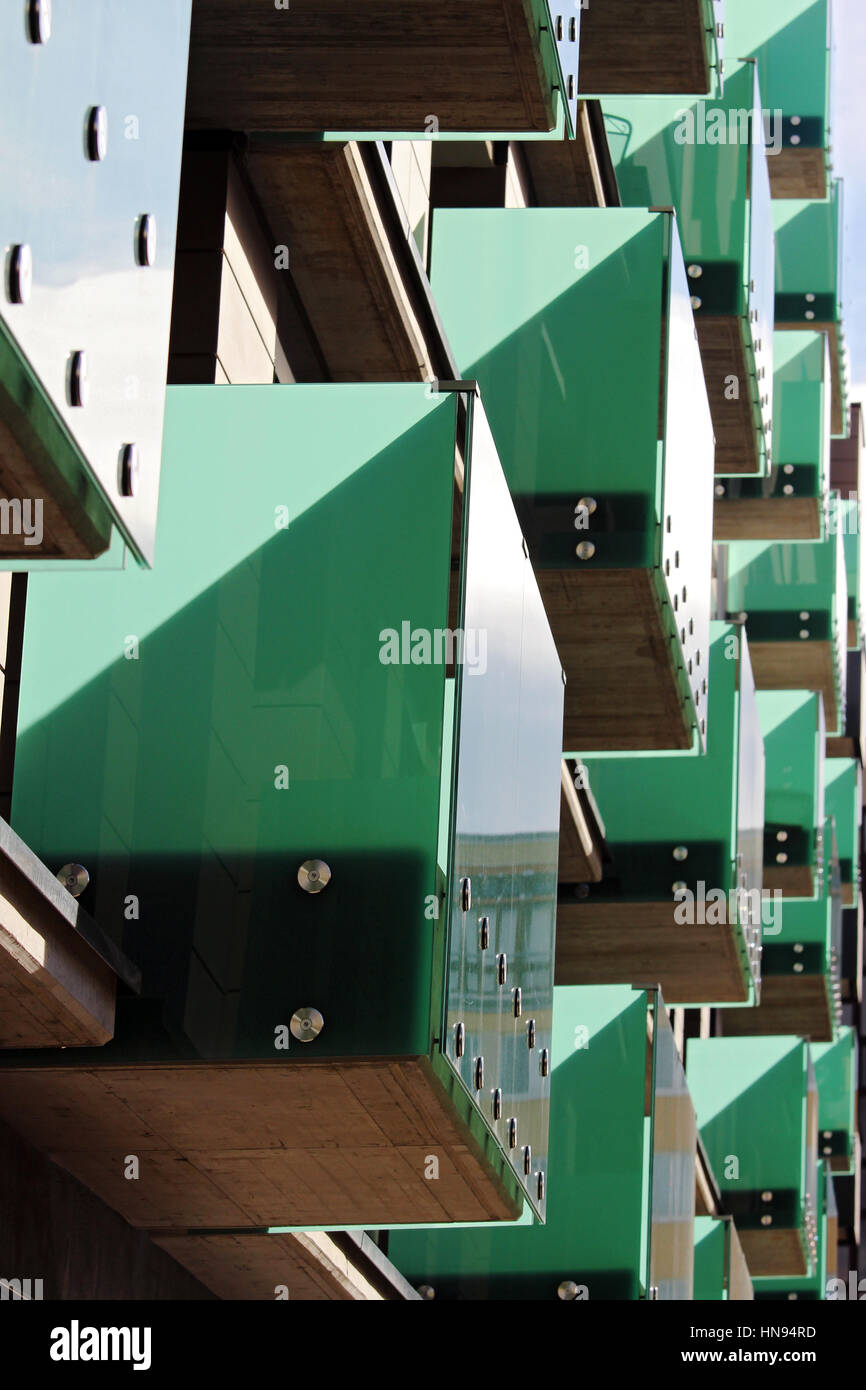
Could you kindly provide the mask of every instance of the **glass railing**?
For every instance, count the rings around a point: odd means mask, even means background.
[[[605,836],[613,855],[602,880],[591,891],[638,898],[670,897],[671,878],[705,879],[708,886],[721,887],[726,894],[736,886],[732,873],[740,850],[750,859],[749,887],[760,887],[764,792],[764,756],[748,654],[738,628],[718,621],[710,626],[709,684],[714,694],[706,751],[686,753],[605,753],[584,755],[582,762],[605,823]],[[653,818],[647,822],[646,803],[653,804]]]
[[[748,257],[746,281],[748,300],[749,336],[765,450],[769,456],[771,431],[775,428],[773,420],[774,293],[775,261],[772,201],[764,136],[761,94],[756,67],[753,74],[752,119],[751,124],[752,142],[749,151]],[[763,471],[769,466],[766,459]]]
[[[28,590],[12,825],[51,867],[80,862],[91,876],[81,902],[143,971],[142,998],[122,1014],[111,1056],[124,1058],[263,1058],[297,1064],[342,1056],[430,1055],[497,1160],[535,1203],[546,1158],[547,1088],[561,759],[562,674],[481,405],[470,393],[440,393],[410,384],[169,388],[158,566],[117,575],[31,576]],[[464,402],[468,432],[457,591],[451,581],[455,459]],[[450,870],[441,826],[455,824]],[[304,1033],[306,1016],[320,1020],[312,1037]],[[274,1031],[291,1025],[283,1052]],[[501,1090],[501,1123],[490,1107]]]
[[[682,655],[683,683],[695,711],[700,743],[705,741],[707,729],[713,514],[712,478],[713,431],[684,262],[675,219],[669,219],[667,351],[664,382],[663,488],[658,515],[661,561],[658,572],[662,599],[666,599]]]
[[[673,1288],[690,1286],[692,1229],[689,1217],[694,1209],[694,1120],[665,1021],[653,1027],[652,1018],[665,1012],[654,991],[621,987],[559,987],[555,989],[551,1095],[550,1190],[546,1224],[532,1223],[527,1211],[520,1223],[475,1225],[446,1229],[394,1229],[389,1236],[389,1258],[413,1284],[432,1287],[436,1299],[562,1301],[635,1300],[649,1293],[650,1258],[668,1297]],[[654,1133],[658,1151],[656,1162],[649,1157]],[[683,1257],[688,1243],[688,1270]]]
[[[810,692],[758,690],[756,698],[765,752],[765,863],[786,866],[809,865],[813,873],[812,890],[817,892],[824,818],[824,778],[825,732],[821,696]]]
[[[704,717],[710,581],[713,436],[682,258],[670,215],[630,209],[437,210],[431,276],[440,312],[463,375],[479,381],[509,485],[537,570],[654,569],[660,603],[682,670],[683,694],[698,725]],[[628,383],[628,411],[610,411],[609,381],[622,378]],[[659,341],[665,342],[663,372],[659,373]]]
[[[780,112],[783,129],[782,148],[802,151],[826,148],[830,129],[829,111],[830,87],[829,0],[762,0],[759,5],[750,0],[728,0],[726,20],[726,48],[732,55],[756,58],[765,103],[770,113]]]
[[[812,1044],[811,1049],[819,1096],[818,1125],[818,1154],[828,1161],[833,1172],[847,1176],[853,1169],[857,1128],[857,1042],[855,1030],[850,1025],[839,1029],[838,1037],[832,1042]]]
[[[127,8],[80,0],[72,23],[58,15],[41,42],[31,41],[20,5],[5,6],[0,28],[4,65],[0,117],[7,134],[7,162],[0,192],[0,239],[7,249],[7,292],[0,297],[0,355],[4,385],[4,416],[31,473],[25,486],[36,488],[45,529],[39,543],[13,554],[16,569],[106,553],[114,526],[137,557],[150,564],[154,554],[190,21],[190,0],[160,0]]]
[[[728,1211],[733,1215],[753,1277],[765,1273],[774,1256],[765,1243],[781,1240],[783,1231],[792,1233],[793,1241],[776,1247],[778,1259],[792,1259],[792,1270],[801,1261],[805,1213],[807,1149],[807,1043],[796,1037],[753,1036],[689,1041],[687,1079],[702,1140]]]
[[[775,321],[808,328],[810,324],[839,323],[842,312],[842,285],[841,281],[843,224],[842,213],[842,182],[836,179],[831,186],[830,196],[825,200],[775,199],[772,206],[776,243]]]
[[[830,374],[828,350],[825,335],[811,330],[778,332],[774,334],[775,371],[774,376],[774,426],[773,455],[775,466],[776,495],[800,497],[808,495],[821,499],[823,520],[822,537],[826,535],[830,468]]]
[[[609,144],[624,204],[631,206],[675,206],[696,324],[703,333],[702,351],[714,345],[707,373],[719,451],[717,472],[766,473],[768,466],[773,370],[773,226],[760,97],[754,65],[742,62],[726,75],[724,95],[710,103],[689,98],[609,97],[602,99]],[[723,429],[733,416],[732,400],[743,401],[739,414],[753,417],[754,444],[747,457],[742,448],[737,452]],[[718,376],[718,352],[731,361],[725,373],[737,378],[737,396],[716,391],[710,363]],[[736,342],[724,325],[723,320],[736,320]]]
[[[739,721],[738,726],[738,785],[736,859],[738,889],[746,896],[742,904],[741,922],[746,940],[746,955],[755,990],[759,996],[762,928],[765,922],[770,927],[770,911],[764,909],[763,878],[766,779],[765,752],[756,692],[746,637],[743,631],[738,666]]]
[[[459,627],[483,652],[483,665],[457,667],[457,755],[450,863],[450,935],[444,1051],[471,1094],[475,1095],[538,1210],[544,1210],[550,1080],[542,1059],[549,1054],[551,1040],[560,800],[558,782],[551,774],[561,761],[563,702],[562,670],[487,420],[477,400],[470,399],[470,457],[467,479],[468,518],[465,536],[464,585]],[[491,1098],[502,1096],[501,1114]]]
[[[860,765],[856,758],[828,758],[825,762],[825,802],[826,814],[834,819],[841,874],[841,882],[847,905],[853,905],[855,890],[859,882],[859,846],[862,815],[862,793]]]
[[[833,604],[834,659],[837,684],[837,700],[840,713],[838,724],[840,731],[844,729],[847,683],[848,615],[848,585],[845,558],[845,546],[841,511],[838,494],[830,494],[830,511],[831,527],[835,524],[835,534],[830,537],[834,549],[835,577]]]
[[[844,549],[834,495],[830,494],[829,531],[826,540],[809,544],[756,541],[731,542],[727,547],[728,561],[727,605],[732,617],[741,614],[746,623],[756,669],[755,648],[780,644],[784,671],[776,667],[765,683],[799,689],[808,683],[822,691],[827,711],[828,733],[840,736],[845,724],[846,667],[848,607]],[[802,643],[815,644],[803,648],[804,656],[813,651],[811,681],[804,680],[801,662],[793,655]]]

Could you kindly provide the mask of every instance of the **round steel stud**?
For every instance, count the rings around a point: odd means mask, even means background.
[[[68,863],[59,870],[56,876],[58,880],[72,896],[79,897],[88,886],[90,879],[89,873],[83,865],[75,863]]]
[[[319,1010],[313,1007],[307,1006],[294,1011],[290,1023],[290,1030],[292,1034],[299,1042],[310,1043],[318,1037],[324,1026],[323,1016]]]
[[[316,894],[324,890],[330,882],[331,872],[328,864],[319,859],[311,859],[303,862],[298,871],[298,882],[302,889],[309,894]]]

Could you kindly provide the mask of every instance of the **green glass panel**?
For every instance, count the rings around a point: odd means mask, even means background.
[[[773,335],[773,465],[767,478],[727,477],[724,494],[730,498],[773,498],[784,504],[789,499],[816,498],[819,502],[819,539],[826,539],[830,525],[830,362],[826,335],[815,332],[784,331]],[[848,554],[848,536],[844,548]]]
[[[853,1156],[854,1150],[853,1140],[857,1130],[857,1036],[853,1027],[842,1027],[835,1041],[810,1045],[815,1069],[819,1100],[818,1115],[819,1141],[819,1153],[827,1157],[826,1148],[830,1135],[844,1132],[849,1137],[850,1145],[848,1153]]]
[[[822,963],[826,961],[828,955],[832,917],[830,893],[826,888],[816,899],[786,898],[774,932],[774,945],[813,945],[818,946]],[[793,968],[794,960],[789,968]]]
[[[645,1152],[650,1138],[645,1116],[648,1005],[651,995],[624,987],[556,987],[553,1024],[549,1187],[547,1219],[543,1227],[524,1224],[391,1231],[388,1257],[414,1285],[430,1284],[439,1299],[556,1299],[559,1284],[569,1281],[577,1286],[576,1298],[638,1299],[646,1276],[642,1256],[642,1216],[646,1194]]]
[[[829,139],[830,111],[830,49],[829,0],[727,0],[725,23],[727,52],[756,59],[764,102],[770,112],[780,111],[784,118],[784,147],[792,146],[791,136],[797,137],[795,146],[825,147]]]
[[[859,501],[855,494],[845,498],[839,496],[836,506],[837,525],[843,539],[848,601],[848,620],[854,629],[847,638],[849,651],[859,650],[866,634],[866,575],[861,556],[861,540],[862,530]]]
[[[809,863],[814,867],[814,891],[819,892],[819,872],[822,861],[822,841],[824,821],[824,788],[825,730],[822,698],[813,692],[762,690],[755,693],[765,750],[765,862]],[[778,854],[786,854],[787,860],[777,861]]]
[[[728,544],[728,607],[732,610],[782,613],[803,609],[822,612],[847,621],[847,601],[838,614],[836,605],[837,551],[841,550],[844,577],[844,544],[832,533],[825,542],[805,544],[767,541],[739,541]],[[808,626],[808,620],[803,619],[801,626]],[[762,633],[760,640],[771,640]]]
[[[813,1199],[815,1216],[814,1241],[809,1273],[805,1276],[780,1278],[758,1277],[753,1278],[755,1301],[770,1300],[798,1301],[803,1300],[822,1300],[826,1298],[827,1274],[827,1214],[831,1202],[832,1182],[825,1163],[819,1163],[816,1168]]]
[[[446,1060],[442,1027],[447,1011],[461,1013],[499,1060],[505,1115],[517,1114],[536,1155],[526,1186],[533,1201],[546,1151],[547,1084],[538,1065],[550,1028],[563,690],[561,670],[481,406],[471,395],[435,394],[421,383],[383,386],[181,387],[169,390],[160,538],[154,571],[30,577],[12,822],[47,864],[84,863],[92,879],[81,901],[142,969],[142,997],[120,1000],[116,1040],[87,1061],[265,1057],[298,1063],[334,1056],[428,1054],[464,1111],[475,1097]],[[447,907],[456,894],[449,862],[475,875],[495,926],[484,970],[495,978],[496,950],[509,952],[509,986],[473,999],[465,960],[447,948]],[[465,630],[449,606],[458,403],[466,401],[469,439],[458,589]],[[312,1047],[274,1041],[297,1009],[319,1009],[325,1026]],[[538,1026],[534,1049],[517,1047],[511,982],[522,985]],[[297,874],[306,860],[327,863],[332,878],[323,892],[304,892]],[[503,1159],[486,1105],[473,1111],[482,1136]],[[456,823],[456,846],[449,861],[447,831]]]
[[[67,492],[82,500],[93,524],[109,538],[112,524],[118,527],[137,555],[150,564],[154,550],[190,24],[191,0],[158,0],[130,7],[119,0],[77,0],[73,16],[56,14],[49,42],[28,43],[23,3],[2,6],[0,46],[4,57],[0,112],[10,158],[0,190],[0,245],[30,247],[33,291],[24,304],[0,295],[0,413],[34,434],[51,461],[52,475],[45,483],[61,507]],[[104,158],[89,158],[84,129],[96,102],[103,108],[108,122]],[[71,404],[68,379],[71,354],[86,353],[88,396],[84,407]],[[133,496],[122,496],[119,463],[124,444],[137,444],[140,470]],[[154,264],[143,265],[136,249],[143,213],[151,216],[156,232]],[[39,545],[15,566],[31,569],[41,560]],[[45,565],[64,565],[42,552]]]
[[[315,1049],[298,1049],[299,1058],[355,1051],[362,1018],[379,1014],[380,1050],[428,1051],[432,930],[424,927],[424,896],[435,892],[445,666],[381,664],[380,629],[446,629],[456,397],[426,396],[422,387],[346,388],[173,388],[169,393],[164,459],[168,487],[154,572],[33,578],[29,587],[12,820],[24,838],[51,865],[75,860],[89,867],[94,915],[144,970],[144,998],[164,1000],[167,1020],[207,1056],[272,1054],[274,1028],[302,1004],[320,1008],[327,1025]],[[315,897],[300,891],[296,875],[303,860],[328,861],[334,882]],[[343,968],[323,946],[351,912],[355,929],[342,937]],[[392,526],[381,499],[390,492],[391,505],[424,517],[423,524]],[[140,920],[124,920],[125,895],[138,896]],[[381,880],[381,855],[393,854],[387,890]]]
[[[786,978],[791,981],[808,977],[819,977],[823,989],[826,1013],[834,1021],[829,1024],[834,1033],[839,1020],[840,1005],[835,996],[838,990],[838,962],[841,952],[841,898],[838,885],[838,869],[831,860],[823,875],[818,877],[816,895],[812,898],[784,897],[776,907],[772,928],[765,927],[762,966],[764,978]],[[824,844],[833,846],[833,820],[827,820],[824,831]]]
[[[824,334],[806,330],[774,333],[774,463],[779,466],[809,464],[815,468],[820,490],[813,495],[825,495],[829,486],[830,442],[830,376],[827,344]]]
[[[726,623],[712,622],[708,681],[712,691],[706,753],[591,754],[584,757],[592,792],[603,817],[608,845],[654,843],[665,847],[664,882],[670,880],[673,848],[690,842],[720,842],[729,875],[722,886],[733,887],[738,852],[742,854],[751,887],[761,887],[764,800],[763,753],[756,695],[743,629]],[[684,860],[681,871],[688,875],[690,864]]]
[[[834,379],[834,395],[838,393],[842,436],[847,434],[850,371],[843,327],[843,182],[835,179],[831,184],[829,197],[823,200],[778,199],[773,203],[776,249],[775,316],[778,323],[806,327],[814,324],[830,330]]]
[[[268,143],[272,140],[278,143],[293,142],[301,143],[322,141],[340,143],[351,141],[415,142],[425,138],[433,140],[444,139],[450,144],[465,142],[476,143],[480,141],[503,142],[512,140],[545,142],[570,138],[571,132],[560,92],[556,90],[552,93],[556,116],[551,131],[476,131],[468,132],[426,129],[402,131],[384,130],[375,131],[338,129],[329,129],[314,135],[301,134],[288,136],[283,133],[256,133],[257,142]]]
[[[729,498],[777,499],[783,504],[789,499],[816,498],[819,502],[819,539],[826,539],[829,529],[829,496],[831,412],[831,376],[826,335],[818,332],[789,330],[774,333],[773,466],[767,478],[727,477],[724,494]],[[848,552],[848,538],[846,533],[846,557]]]
[[[590,563],[594,568],[652,567],[672,641],[681,653],[683,695],[697,712],[699,652],[705,661],[708,644],[713,439],[683,267],[670,215],[623,209],[438,210],[433,222],[432,280],[442,318],[463,376],[479,380],[504,469],[536,568],[580,568],[575,542],[588,538],[595,547]],[[610,411],[610,381],[628,381],[628,410]],[[576,531],[576,511],[586,497],[596,503],[585,528]],[[661,388],[658,369],[659,344],[666,341]]]
[[[829,198],[822,200],[776,199],[773,204],[773,218],[776,246],[776,295],[784,297],[786,310],[788,297],[797,297],[802,301],[798,314],[805,328],[812,319],[806,319],[811,313],[817,321],[839,320],[842,309],[842,265],[841,243],[843,219],[842,180],[834,180]],[[788,312],[780,314],[777,307],[777,318],[789,322]],[[807,300],[807,294],[815,295],[815,300]]]
[[[739,1037],[689,1041],[686,1073],[701,1135],[716,1179],[724,1195],[778,1189],[796,1194],[795,1225],[800,1223],[805,1200],[807,1123],[806,1104],[808,1069],[807,1044],[797,1037]]]
[[[764,832],[764,752],[754,682],[743,628],[713,621],[710,626],[709,687],[711,691],[706,752],[694,750],[688,753],[594,754],[583,758],[595,801],[601,813],[612,858],[593,893],[642,899],[669,896],[672,880],[682,881],[698,897],[716,889],[734,909],[728,920],[738,923],[736,889],[748,894],[735,934],[745,979],[760,977],[757,950],[760,934],[751,927],[760,923]],[[684,849],[687,858],[673,858]]]
[[[721,1301],[727,1299],[728,1274],[728,1222],[710,1216],[696,1216],[694,1223],[694,1274],[693,1297],[695,1301]]]
[[[832,736],[844,731],[847,674],[847,637],[848,603],[844,541],[838,509],[838,494],[829,495],[829,533],[823,542],[736,541],[727,545],[727,607],[730,614],[745,613],[750,643],[811,641],[830,644],[836,696],[838,728],[826,730]]]
[[[825,762],[825,802],[826,814],[834,819],[837,849],[842,873],[842,882],[859,886],[860,870],[859,850],[862,815],[862,791],[861,768],[857,760],[849,758],[828,758]]]
[[[623,201],[628,207],[674,206],[685,259],[690,271],[696,318],[728,316],[737,320],[749,369],[748,385],[763,464],[760,472],[767,472],[771,394],[758,388],[758,382],[773,376],[773,215],[765,153],[760,94],[753,65],[736,63],[725,75],[725,92],[711,105],[686,98],[606,97],[603,103],[608,140]]]

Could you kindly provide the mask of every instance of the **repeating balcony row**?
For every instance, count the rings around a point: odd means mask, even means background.
[[[109,1023],[99,1035],[71,1034],[63,1015],[46,1021],[19,959],[8,966],[23,1002],[4,1055],[3,1105],[19,1124],[19,1085],[44,1100],[84,1088],[94,1127],[82,1148],[74,1105],[51,1145],[67,1165],[116,1202],[116,1142],[135,1143],[104,1087],[140,1117],[167,1172],[183,1157],[187,1183],[120,1188],[125,1216],[158,1229],[181,1223],[195,1187],[203,1226],[303,1223],[320,1200],[323,1224],[370,1223],[368,1176],[398,1161],[406,1168],[396,1189],[383,1184],[375,1221],[508,1218],[526,1201],[545,1210],[553,971],[564,985],[658,978],[673,1003],[724,1006],[725,1032],[777,1033],[806,1026],[813,1039],[837,1037],[841,996],[843,878],[850,913],[858,904],[860,791],[855,759],[826,759],[821,693],[753,689],[746,624],[709,623],[701,660],[710,712],[706,738],[686,749],[602,756],[563,740],[563,671],[531,561],[481,403],[472,388],[440,391],[408,385],[170,388],[159,559],[155,569],[30,576],[21,667],[11,825],[45,865],[60,868],[103,934],[93,938]],[[313,1174],[288,1197],[277,1177],[268,1200],[240,1174],[299,1161],[288,1139],[307,1105],[357,1180],[357,1190],[313,1194]],[[599,880],[558,856],[563,754],[578,755],[605,822]],[[239,1155],[237,1133],[200,1116],[199,1095],[225,1120],[249,1085],[252,1068],[265,1107],[282,1108],[279,1154],[255,1131]],[[454,1171],[454,1193],[429,1187],[416,1155],[422,1146]],[[445,1130],[392,1117],[400,1093],[429,1118],[447,1100]],[[358,1105],[387,1142],[358,1148]],[[120,961],[127,981],[115,1006],[105,974]],[[781,922],[760,903],[761,888],[784,894]],[[571,826],[578,827],[583,804],[572,776]],[[235,492],[238,456],[250,458],[242,496]],[[336,1092],[347,1099],[343,1119],[330,1112]],[[655,233],[672,225],[658,215],[644,222]],[[45,1116],[32,1105],[35,1141]],[[165,1105],[185,1118],[165,1126]]]
[[[453,43],[454,6],[422,25],[410,4],[387,0],[375,25],[360,20],[349,6],[272,8],[198,0],[190,16],[190,3],[144,9],[132,24],[96,23],[102,0],[89,0],[77,23],[6,19],[14,80],[7,85],[6,116],[26,147],[14,195],[0,212],[7,267],[2,302],[3,470],[9,498],[40,503],[40,517],[8,516],[1,536],[4,559],[23,568],[61,560],[115,562],[125,545],[141,563],[153,562],[182,135],[212,148],[216,131],[236,131],[245,144],[244,164],[271,235],[245,268],[235,226],[214,246],[211,231],[178,260],[173,356],[194,372],[210,316],[277,315],[259,342],[260,318],[231,380],[384,378],[389,374],[370,352],[343,350],[334,318],[353,319],[361,281],[385,278],[393,297],[393,266],[375,264],[382,250],[367,169],[376,140],[428,135],[425,157],[438,151],[442,203],[491,197],[478,160],[486,142],[509,143],[542,204],[573,157],[608,168],[614,197],[639,206],[676,206],[716,438],[716,472],[763,478],[771,468],[774,286],[777,326],[822,330],[830,345],[832,429],[844,432],[847,403],[841,316],[838,194],[826,171],[828,5],[777,0],[758,30],[749,5],[718,0],[663,0],[668,15],[631,0],[560,12],[546,0],[487,0],[460,17],[459,63]],[[771,209],[762,112],[768,99],[785,112],[784,177],[772,181],[784,198]],[[583,91],[607,93],[593,135],[576,105],[577,53],[584,57]],[[352,94],[338,81],[343,132],[335,130],[332,69],[348,46],[353,56]],[[410,158],[394,154],[394,168],[405,166],[413,229],[429,220]],[[63,236],[44,214],[40,188],[63,189]],[[390,312],[391,370],[399,366],[406,314],[398,303]],[[809,460],[796,458],[795,493],[809,500],[820,495]],[[721,145],[706,136],[706,96],[713,97],[712,117],[737,136]],[[221,193],[217,177],[196,202],[200,233]],[[724,24],[733,25],[739,56],[721,75]],[[331,256],[356,277],[335,304]],[[310,319],[324,321],[324,357],[306,339]],[[197,341],[190,341],[183,305],[198,305]],[[274,305],[273,265],[289,272]],[[333,194],[338,182],[346,222],[336,226]],[[250,67],[236,44],[240,32],[258,60]],[[424,365],[416,344],[407,344],[416,377]],[[355,263],[348,243],[366,221]],[[106,73],[96,100],[87,74]],[[420,90],[433,115],[413,111]],[[382,318],[381,285],[368,291]],[[794,111],[795,92],[809,109]],[[182,197],[181,227],[190,229]]]
[[[740,32],[722,93],[719,3],[678,4],[683,40],[676,85],[657,89],[712,94],[727,130],[740,110],[750,138],[724,147],[677,137],[706,120],[706,103],[629,95],[638,85],[602,27],[617,6],[583,18],[584,73],[603,35],[597,89],[623,208],[472,208],[476,179],[443,176],[434,218],[422,204],[419,251],[429,253],[434,300],[393,294],[394,243],[373,216],[360,236],[367,299],[394,320],[380,337],[403,368],[357,363],[364,319],[348,322],[338,284],[319,340],[333,226],[317,270],[274,292],[275,207],[300,206],[316,229],[338,179],[345,213],[383,209],[381,149],[351,136],[393,138],[420,130],[399,124],[401,81],[421,55],[444,92],[451,15],[428,25],[392,7],[381,27],[363,25],[365,58],[391,115],[372,112],[361,82],[356,130],[328,131],[327,63],[343,60],[300,3],[292,19],[244,10],[260,30],[265,76],[253,91],[228,42],[238,5],[193,9],[189,129],[221,125],[252,133],[244,157],[198,135],[185,156],[177,258],[173,239],[184,94],[177,12],[177,69],[166,67],[158,178],[136,126],[106,149],[125,89],[83,106],[85,89],[59,77],[75,64],[68,34],[40,32],[35,5],[22,69],[34,91],[51,83],[51,120],[74,124],[74,113],[101,110],[84,154],[46,139],[33,166],[64,180],[85,211],[59,281],[46,229],[11,227],[4,303],[2,460],[17,480],[2,515],[13,566],[32,571],[8,686],[16,773],[2,859],[13,928],[4,982],[2,1114],[135,1223],[170,1241],[177,1229],[266,1230],[482,1221],[525,1225],[394,1237],[392,1259],[417,1283],[462,1296],[689,1296],[697,1288],[819,1296],[831,1243],[829,1164],[858,1209],[851,1071],[842,1000],[860,998],[860,673],[863,659],[858,504],[831,491],[830,435],[848,432],[836,185],[828,186],[826,82],[784,86],[774,56],[827,9],[791,1],[763,37]],[[587,108],[575,105],[579,16],[557,16],[540,0],[506,25],[512,76],[533,64],[541,94],[521,85],[525,106],[501,122],[528,141],[505,165],[445,150],[439,171],[506,169],[494,201],[524,200],[545,143],[526,139],[567,125],[577,148]],[[575,1111],[624,1146],[615,1215],[603,1227],[585,1208],[590,1156],[569,1151]],[[715,1006],[723,1036],[690,1043],[687,1092],[659,990],[622,987],[655,979],[671,1004]],[[425,315],[438,312],[447,333],[438,340],[455,381],[352,384],[352,378],[443,376],[426,358]],[[301,46],[310,87],[304,125],[286,125],[283,76]],[[784,1114],[778,1163],[762,1151],[770,1071]],[[109,322],[89,212],[101,196],[114,318]],[[762,102],[784,102],[783,155],[764,160]],[[259,343],[231,377],[219,363],[234,305],[235,341]],[[635,7],[620,1],[631,61],[652,56]],[[750,1134],[743,1176],[729,1177],[730,1132]],[[136,44],[143,75],[150,18],[106,41]],[[123,1154],[147,1153],[147,1182],[122,1182]],[[597,1055],[632,1033],[627,1076]],[[465,150],[476,149],[479,124],[463,79]],[[826,1142],[811,1066],[826,1062]],[[703,1207],[695,1227],[695,1154],[703,1153]],[[127,353],[112,353],[120,328],[141,330]],[[170,310],[175,384],[164,396]],[[11,220],[23,226],[36,202],[26,190]],[[578,1027],[592,1035],[589,1063],[573,1045]]]

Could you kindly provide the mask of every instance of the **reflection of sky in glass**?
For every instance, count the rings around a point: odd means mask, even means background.
[[[502,1088],[503,1113],[499,1119],[484,1111],[501,1144],[506,1142],[505,1127],[513,1117],[518,1127],[517,1146],[508,1152],[532,1203],[537,1205],[537,1174],[546,1170],[549,1081],[539,1071],[541,1051],[550,1046],[560,793],[563,698],[561,667],[484,409],[473,401],[471,462],[469,467],[465,626],[487,633],[487,668],[483,675],[464,670],[461,691],[449,954],[446,1054],[472,1090],[474,1057],[485,1058],[485,1089]],[[454,1055],[453,1040],[458,1022],[466,1028],[466,1047],[462,1060]],[[463,912],[458,884],[467,877],[472,885],[471,909]],[[479,949],[479,916],[489,918],[490,948]],[[523,1012],[514,1013],[514,988],[521,989]],[[523,1145],[531,1146],[529,1172],[523,1167]],[[500,981],[496,961],[505,957],[506,981]],[[527,1045],[530,1017],[536,1032],[534,1047]]]
[[[559,766],[561,753],[563,688],[560,663],[531,568],[523,550],[521,534],[487,421],[477,403],[474,415],[472,468],[483,503],[472,513],[473,523],[469,533],[466,627],[487,632],[487,669],[485,674],[464,672],[460,758],[468,762],[461,780],[462,832],[514,838],[524,835],[557,834],[559,823]]]
[[[751,329],[758,379],[765,383],[761,393],[767,396],[767,404],[761,409],[765,425],[770,423],[772,415],[773,348],[775,308],[773,215],[767,156],[762,145],[752,145],[752,157],[750,191],[750,235],[748,285],[754,284],[754,290],[750,290],[750,307],[757,311],[758,319]],[[755,71],[753,109],[756,130],[761,130],[762,102],[756,67]]]
[[[689,288],[675,220],[671,246],[669,356],[667,365],[664,464],[664,514],[671,519],[670,530],[665,519],[661,529],[663,569],[673,607],[677,614],[683,667],[690,675],[696,725],[707,718],[708,697],[702,694],[702,678],[708,673],[710,634],[710,593],[704,578],[711,568],[714,438],[702,364],[696,338]]]
[[[0,311],[113,503],[117,501],[117,462],[121,444],[136,442],[142,462],[137,497],[119,502],[121,513],[144,549],[151,551],[157,501],[189,25],[190,0],[149,0],[148,5],[130,5],[121,0],[76,0],[75,7],[55,8],[51,38],[44,46],[27,43],[19,5],[4,6],[0,37],[5,58],[0,117],[11,137],[4,147],[4,175],[0,200],[0,244],[29,243],[33,258],[33,293],[27,306],[0,305]],[[69,352],[82,349],[87,353],[90,399],[83,410],[67,407],[65,374]],[[86,113],[94,104],[106,107],[109,144],[104,162],[89,162],[84,155]],[[134,239],[137,220],[145,211],[156,218],[157,262],[148,270],[135,266]]]
[[[834,50],[832,56],[832,139],[834,172],[845,179],[844,240],[845,327],[852,360],[852,380],[866,384],[866,268],[861,252],[866,230],[866,144],[862,138],[866,122],[866,98],[862,78],[863,59],[866,54],[866,9],[860,0],[833,0]],[[852,398],[857,401],[863,396],[866,385],[854,387]]]

